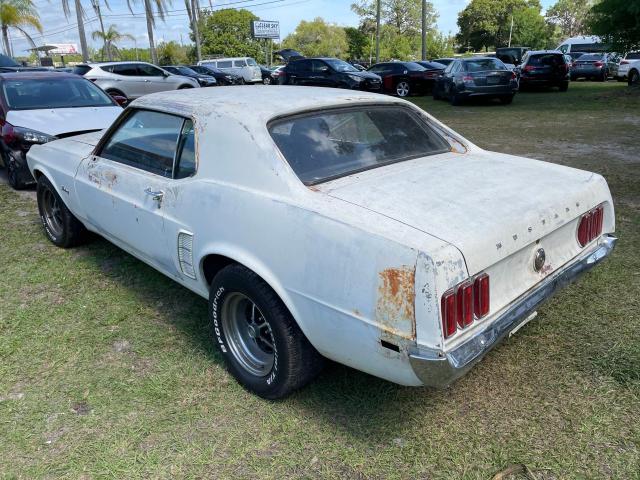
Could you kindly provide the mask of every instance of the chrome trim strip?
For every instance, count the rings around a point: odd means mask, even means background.
[[[477,333],[463,344],[448,352],[419,348],[409,354],[409,359],[415,374],[426,386],[445,387],[463,375],[510,332],[528,318],[542,303],[548,299],[559,289],[567,285],[607,257],[614,249],[617,238],[609,234],[601,235],[599,242],[594,250],[584,253],[569,265],[546,278],[543,282],[508,306],[505,311],[484,330]]]

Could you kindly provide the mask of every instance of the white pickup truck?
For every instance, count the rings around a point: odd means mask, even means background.
[[[629,52],[620,62],[618,72],[616,79],[619,81],[627,80],[630,85],[640,83],[640,52]]]

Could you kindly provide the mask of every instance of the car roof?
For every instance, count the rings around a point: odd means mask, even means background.
[[[563,55],[565,54],[561,51],[557,50],[531,50],[525,53],[529,54],[527,55],[546,54],[556,54]]]
[[[10,72],[0,73],[0,78],[5,80],[10,79],[40,79],[45,78],[66,79],[73,78],[77,79],[82,77],[72,73],[55,71],[22,71],[18,72]]]
[[[149,64],[149,62],[141,61],[113,61],[111,62],[89,62],[85,64],[79,64],[76,66],[83,66],[81,65],[92,66],[100,66],[111,65],[132,64],[138,64],[142,63],[145,64]]]
[[[271,86],[252,85],[235,87],[232,96],[225,88],[209,88],[177,90],[161,92],[145,95],[132,102],[131,107],[145,108],[192,117],[196,119],[201,118],[225,116],[236,121],[244,126],[249,125],[258,128],[264,128],[264,124],[273,118],[300,112],[338,106],[348,106],[356,103],[373,104],[386,104],[403,102],[398,99],[373,93],[316,87],[286,86],[275,87]]]

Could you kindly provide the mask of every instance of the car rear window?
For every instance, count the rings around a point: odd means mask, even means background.
[[[281,119],[269,124],[269,131],[276,144],[294,171],[305,184],[311,185],[383,165],[450,151],[450,145],[421,118],[407,107],[381,105],[333,109]]]
[[[497,59],[485,58],[486,59],[469,60],[465,61],[466,71],[470,72],[474,72],[494,70],[507,70],[503,62]]]
[[[33,110],[40,109],[115,106],[110,96],[85,78],[59,78],[25,79],[6,80],[2,86],[2,92],[10,110]]]
[[[72,73],[83,76],[92,69],[90,68],[92,67],[85,65],[77,65],[73,67],[72,72]]]
[[[527,62],[528,65],[541,66],[553,66],[560,65],[565,63],[564,56],[563,54],[535,54],[530,56]]]
[[[602,60],[604,56],[601,54],[586,54],[579,57],[578,56],[578,60],[583,61],[589,61]]]

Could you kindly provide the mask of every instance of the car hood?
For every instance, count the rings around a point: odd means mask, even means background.
[[[97,130],[107,128],[124,110],[118,106],[106,106],[104,107],[88,107],[26,110],[12,110],[7,113],[6,121],[13,125],[31,129],[51,135],[58,135],[78,131]]]
[[[610,197],[607,185],[601,176],[588,172],[545,162],[490,152],[479,151],[465,154],[449,153],[388,165],[318,185],[319,190],[331,196],[365,208],[439,238],[457,247],[465,258],[470,274],[474,274],[541,238]]]

